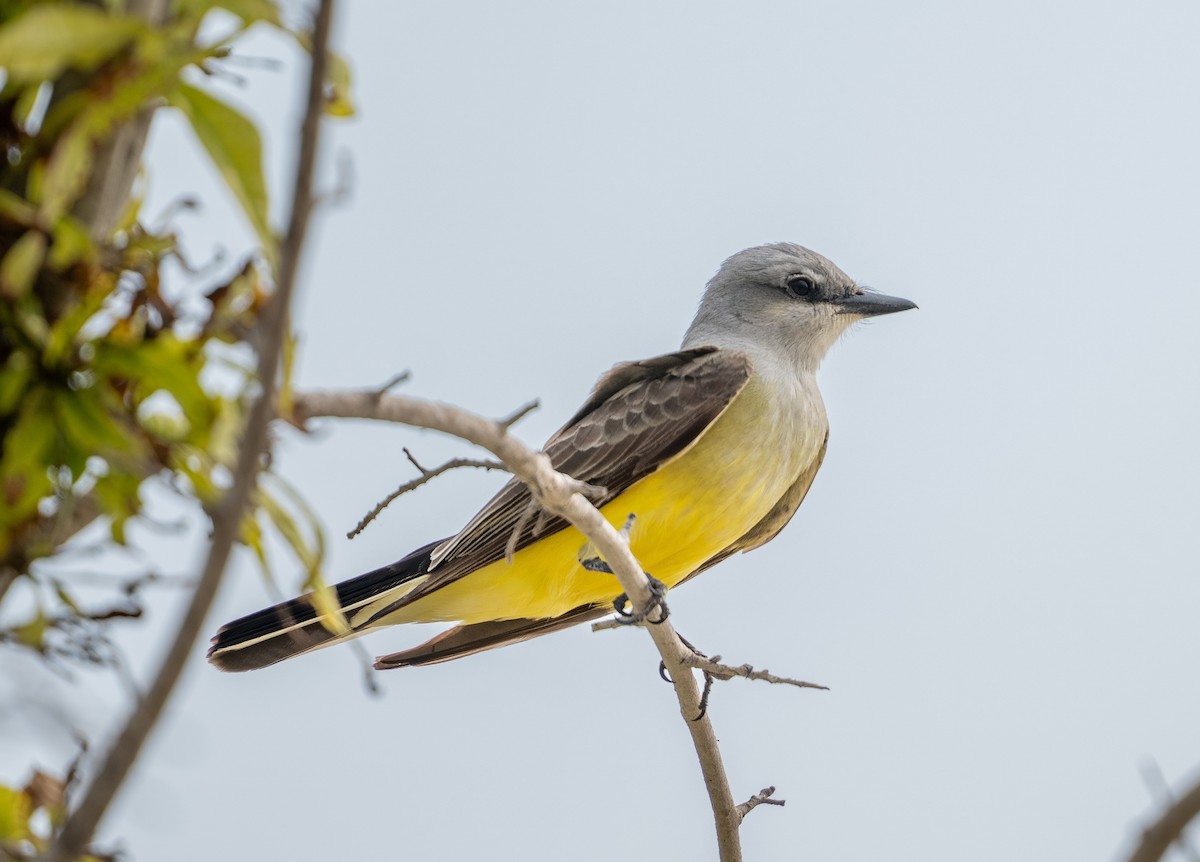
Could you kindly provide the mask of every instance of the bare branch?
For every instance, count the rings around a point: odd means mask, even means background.
[[[347,535],[347,539],[353,539],[358,535],[395,499],[422,486],[437,476],[450,470],[468,467],[478,468],[488,470],[503,469],[503,465],[495,461],[460,458],[452,459],[431,470],[427,469],[418,463],[408,448],[404,447],[403,451],[407,458],[421,473],[418,478],[402,484],[372,508]]]
[[[738,805],[735,809],[739,818],[739,822],[744,819],[749,812],[760,805],[773,805],[782,807],[786,804],[786,800],[771,798],[777,789],[773,786],[768,786],[745,802]]]
[[[1128,858],[1128,862],[1155,862],[1163,858],[1172,845],[1182,837],[1184,830],[1191,821],[1200,815],[1200,780],[1194,786],[1163,811],[1155,822],[1144,828],[1140,844]]]
[[[793,678],[774,675],[767,670],[756,670],[749,663],[736,666],[721,664],[719,655],[709,658],[693,653],[685,663],[692,667],[721,680],[727,680],[737,677],[777,684],[789,685],[800,688],[809,688],[829,691],[827,686],[799,680]]]
[[[1140,766],[1143,781],[1148,791],[1159,800],[1161,806],[1165,809],[1175,803],[1175,795],[1157,761],[1151,758]],[[1176,843],[1176,847],[1189,862],[1200,862],[1200,853],[1185,834],[1181,834]]]
[[[66,862],[81,856],[153,729],[191,653],[217,591],[239,529],[243,511],[256,484],[261,455],[266,447],[268,427],[276,412],[277,383],[286,323],[312,204],[312,183],[323,103],[333,0],[321,0],[315,19],[312,40],[312,58],[288,230],[282,246],[275,294],[263,314],[261,350],[257,361],[261,394],[250,412],[231,487],[213,513],[213,531],[210,549],[192,600],[156,676],[108,752],[78,805],[68,816],[47,856],[53,862]]]
[[[143,107],[132,120],[118,125],[109,137],[97,149],[92,163],[88,188],[75,205],[75,214],[89,229],[90,236],[97,241],[108,239],[126,206],[133,183],[139,169],[154,111],[154,107]],[[127,0],[125,12],[141,17],[153,26],[159,25],[164,19],[169,4],[165,0]]]
[[[587,537],[601,558],[609,566],[635,609],[644,608],[653,600],[648,580],[624,538],[584,496],[595,488],[554,470],[545,454],[526,447],[508,433],[509,426],[527,410],[498,423],[446,404],[397,395],[384,395],[368,392],[296,392],[293,403],[297,421],[318,417],[364,418],[398,422],[451,434],[481,446],[496,455],[513,474],[526,483],[541,509],[567,520]],[[732,797],[713,726],[701,709],[701,690],[688,662],[693,651],[680,638],[669,621],[646,626],[673,681],[681,713],[694,743],[714,814],[721,862],[739,862],[742,858],[738,829],[741,819]]]

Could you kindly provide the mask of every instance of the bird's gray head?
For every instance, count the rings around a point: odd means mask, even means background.
[[[824,256],[796,244],[778,243],[748,248],[729,257],[708,284],[696,316],[685,337],[685,348],[708,344],[757,352],[764,350],[791,361],[801,370],[814,372],[830,346],[853,323],[864,318],[917,307],[911,302],[864,289]]]

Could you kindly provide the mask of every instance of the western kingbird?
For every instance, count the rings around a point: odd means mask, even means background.
[[[630,548],[647,572],[671,588],[736,552],[757,548],[777,535],[800,506],[823,460],[828,434],[827,417],[814,375],[829,347],[854,321],[917,307],[912,302],[866,290],[821,255],[792,243],[751,247],[728,258],[708,285],[679,352],[617,366],[600,379],[585,404],[543,447],[555,469],[606,490],[596,505],[613,526],[629,525]],[[582,534],[559,517],[530,517],[531,493],[514,478],[457,535],[430,543],[390,565],[338,584],[335,592],[351,631],[339,635],[323,624],[310,597],[299,597],[227,624],[214,637],[208,660],[226,672],[255,669],[389,625],[413,622],[456,622],[457,626],[417,647],[377,659],[379,669],[439,663],[543,634],[608,614],[621,589]],[[506,556],[514,530],[517,534],[511,560]]]

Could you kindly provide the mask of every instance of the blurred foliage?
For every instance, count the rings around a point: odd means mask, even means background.
[[[7,858],[31,858],[39,850],[43,848],[48,837],[45,828],[38,829],[35,815],[42,811],[48,814],[51,822],[60,818],[63,812],[64,784],[50,776],[36,771],[26,786],[20,789],[0,786],[0,853],[4,853]]]
[[[256,391],[251,357],[260,314],[270,299],[277,240],[269,224],[261,138],[254,123],[203,85],[250,26],[275,26],[305,44],[308,36],[286,27],[273,0],[172,0],[160,24],[133,13],[154,3],[0,1],[0,361],[0,603],[18,579],[31,583],[38,607],[34,615],[0,632],[0,642],[48,654],[71,655],[49,637],[98,620],[137,617],[141,611],[85,613],[63,584],[41,576],[35,562],[53,556],[86,525],[101,518],[116,544],[129,542],[128,524],[143,515],[143,488],[147,481],[163,481],[208,509],[218,501],[227,483],[250,399]],[[202,299],[163,287],[163,264],[179,256],[177,237],[169,228],[151,228],[141,219],[141,199],[120,188],[114,218],[105,219],[96,206],[112,186],[115,138],[159,110],[175,110],[186,119],[256,234],[261,250],[229,280],[208,288]],[[294,494],[260,485],[242,529],[242,539],[265,564],[263,530],[268,524],[296,551],[311,585],[319,589],[322,542],[315,520]],[[36,839],[28,821],[43,805],[26,790],[0,787],[0,847]],[[340,58],[330,65],[327,110],[333,116],[351,115],[348,66]],[[223,360],[240,357],[236,375],[212,373],[218,351]],[[139,139],[126,167],[131,178],[142,169]],[[213,15],[220,27],[202,26]]]

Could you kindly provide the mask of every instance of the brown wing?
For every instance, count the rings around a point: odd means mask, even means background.
[[[543,635],[591,620],[598,619],[612,612],[611,604],[581,606],[557,617],[545,619],[522,619],[490,622],[456,626],[416,647],[376,658],[374,668],[381,670],[441,663]]]
[[[702,347],[617,366],[601,379],[579,412],[545,444],[544,450],[556,469],[585,482],[605,488],[604,496],[594,501],[600,507],[692,445],[741,391],[751,375],[750,359],[743,353],[711,347]],[[520,526],[515,548],[520,549],[568,525],[562,518],[527,516],[533,499],[527,487],[514,478],[456,535],[435,549],[430,567],[431,577],[400,600],[372,615],[375,620],[469,573],[503,558],[513,532]]]

